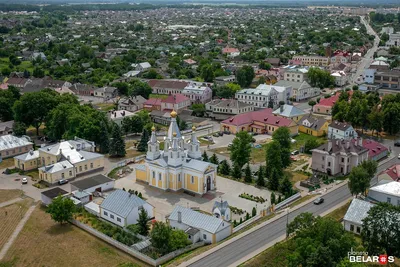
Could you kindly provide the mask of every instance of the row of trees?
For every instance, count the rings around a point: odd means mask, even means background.
[[[335,80],[335,79],[328,71],[313,67],[308,70],[307,75],[309,81],[311,86],[315,87],[319,87],[320,89],[327,88],[334,86]]]
[[[350,98],[348,92],[342,92],[339,97],[338,102],[333,106],[332,115],[334,119],[342,122],[346,121],[351,123],[353,127],[362,129],[363,130],[369,129],[378,133],[380,133],[382,130],[392,135],[394,135],[400,132],[400,116],[398,116],[400,109],[400,94],[392,95],[386,95],[381,101],[378,93],[372,92],[368,94],[364,94],[357,90],[355,90]]]

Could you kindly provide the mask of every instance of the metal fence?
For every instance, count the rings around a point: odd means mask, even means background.
[[[255,216],[246,221],[239,225],[234,228],[233,229],[233,233],[234,233],[251,224],[257,220],[261,218],[261,215],[259,214]]]
[[[275,206],[275,210],[279,210],[280,208],[284,207],[294,201],[300,198],[301,198],[301,194],[299,193],[295,193],[297,194],[293,195],[290,197],[279,203]]]

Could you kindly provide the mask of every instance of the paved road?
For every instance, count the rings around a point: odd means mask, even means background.
[[[311,203],[289,213],[288,217],[285,216],[243,237],[215,252],[190,265],[192,267],[203,266],[214,267],[228,266],[237,262],[254,251],[261,248],[286,234],[286,220],[288,219],[290,223],[298,214],[305,212],[311,212],[317,216],[341,203],[347,199],[351,198],[351,195],[347,185],[344,185],[324,195],[325,202],[320,205],[315,205]],[[378,173],[399,162],[396,156],[378,166]],[[371,182],[371,184],[375,184],[377,180],[376,176]]]
[[[228,266],[240,260],[252,252],[286,234],[286,223],[287,217],[285,216],[245,236],[200,260],[190,265],[192,267],[201,267],[203,266],[214,267]],[[324,195],[325,202],[320,205],[315,205],[311,203],[289,213],[288,218],[290,223],[298,214],[305,212],[311,212],[316,215],[318,215],[331,208],[350,198],[351,195],[346,184],[337,189]]]
[[[367,52],[359,63],[357,67],[356,73],[352,76],[352,84],[357,84],[361,82],[362,84],[363,80],[362,78],[358,83],[357,81],[359,77],[363,74],[364,69],[369,67],[373,60],[373,56],[374,54],[377,50],[380,40],[379,36],[378,36],[369,24],[365,17],[361,16],[360,18],[362,23],[365,25],[368,34],[376,36],[375,37],[374,44],[372,48],[367,51]]]

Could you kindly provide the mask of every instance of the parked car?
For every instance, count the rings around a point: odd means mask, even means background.
[[[313,203],[316,205],[322,204],[324,201],[325,200],[321,197],[320,197],[316,199]]]
[[[254,147],[255,148],[259,149],[263,147],[259,144],[255,144]]]
[[[28,179],[26,178],[22,178],[22,184],[27,184],[28,183]]]
[[[224,134],[223,130],[222,132],[221,130],[219,133],[219,136],[223,136]]]
[[[396,140],[398,141],[395,141],[394,146],[399,147],[400,145],[400,140]]]
[[[214,137],[219,137],[221,135],[218,133],[219,132],[213,134]]]
[[[291,155],[295,156],[293,155],[298,155],[299,153],[299,151],[297,150],[295,150],[291,152]]]
[[[62,185],[68,183],[68,180],[64,179],[62,179],[58,181],[59,185]]]
[[[225,130],[224,132],[223,130],[223,133],[228,135],[231,134],[230,131]]]
[[[229,143],[228,146],[229,149],[233,144],[234,143]]]
[[[400,159],[400,153],[398,156],[398,159]]]

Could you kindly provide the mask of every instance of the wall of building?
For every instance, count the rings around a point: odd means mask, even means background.
[[[10,149],[0,150],[0,157],[4,159],[12,157],[26,153],[30,150],[33,149],[33,145],[31,144],[28,145],[19,147]]]
[[[362,229],[362,226],[353,222],[348,221],[344,221],[344,229],[349,232],[355,233],[356,234],[360,234]]]
[[[101,156],[101,157],[93,159],[89,159],[75,164],[73,164],[75,168],[76,176],[83,175],[83,174],[91,171],[100,169],[104,168],[104,156]]]
[[[142,170],[135,169],[136,179],[142,181],[147,182],[146,171]]]
[[[371,188],[368,192],[368,197],[373,199],[379,202],[386,202],[396,206],[400,206],[400,197],[385,193],[381,192],[375,191],[372,189]]]
[[[126,221],[126,219],[121,217],[122,216],[117,215],[114,213],[108,210],[104,210],[104,209],[100,207],[100,217],[104,219],[122,227],[129,225]]]
[[[39,169],[39,179],[42,180],[43,180],[51,184],[57,183],[59,180],[64,179],[70,179],[75,177],[74,170],[73,166],[72,168],[66,168],[61,171],[53,173],[47,173],[42,170]]]
[[[14,158],[14,166],[19,169],[22,170],[26,171],[36,169],[40,166],[39,159],[33,159],[25,161]]]

